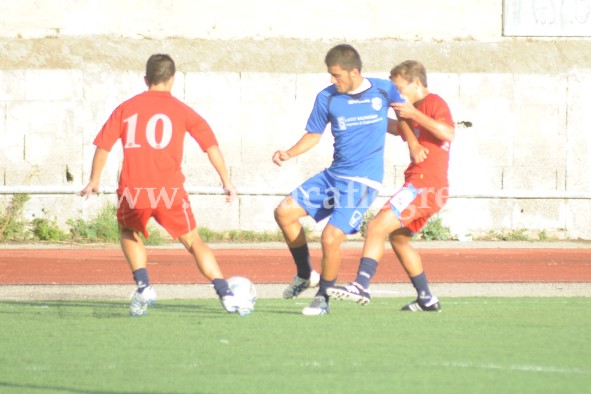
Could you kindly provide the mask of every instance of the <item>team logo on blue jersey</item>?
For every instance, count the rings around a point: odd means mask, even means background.
[[[337,117],[338,129],[339,130],[343,130],[343,131],[347,129],[346,124],[346,118],[344,117]]]
[[[382,108],[383,104],[382,98],[376,97],[371,100],[372,108],[378,111]]]

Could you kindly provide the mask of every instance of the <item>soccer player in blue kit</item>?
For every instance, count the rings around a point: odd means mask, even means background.
[[[318,93],[306,126],[306,132],[297,143],[287,150],[277,150],[273,156],[273,162],[280,166],[283,162],[306,152],[318,143],[326,127],[330,123],[334,141],[334,152],[331,166],[307,180],[283,200],[273,212],[296,265],[297,273],[292,282],[282,294],[285,299],[297,297],[304,289],[320,286],[311,304],[302,310],[303,315],[322,315],[329,312],[327,288],[335,285],[340,266],[340,246],[348,234],[353,234],[359,231],[364,214],[377,196],[383,179],[384,169],[384,147],[388,121],[387,113],[390,103],[405,102],[396,87],[389,80],[366,78],[361,75],[362,63],[358,52],[349,44],[340,44],[329,50],[324,59],[333,84]],[[317,222],[331,216],[321,235],[322,255],[321,275],[312,270],[306,235],[299,219],[309,215]]]

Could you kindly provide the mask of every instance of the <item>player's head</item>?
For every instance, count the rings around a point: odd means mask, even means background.
[[[350,45],[345,44],[341,44],[330,49],[326,55],[325,60],[328,71],[331,75],[331,81],[339,93],[347,93],[356,89],[360,84],[362,80],[361,75],[362,62],[358,52]]]
[[[325,58],[325,62],[327,67],[338,66],[344,70],[349,71],[356,69],[361,73],[362,66],[362,62],[359,53],[351,45],[345,44],[341,44],[334,47],[328,51]]]
[[[401,94],[403,96],[409,101],[413,103],[423,98],[427,94],[428,94],[426,69],[420,62],[412,60],[407,60],[393,68],[390,73],[390,78]]]
[[[390,73],[390,78],[392,81],[395,77],[399,77],[409,83],[415,82],[417,79],[424,87],[428,87],[426,69],[420,62],[412,60],[408,60],[401,63],[393,68]]]
[[[149,86],[157,85],[169,81],[175,74],[175,64],[172,58],[166,54],[153,54],[148,60],[146,66],[145,82]]]

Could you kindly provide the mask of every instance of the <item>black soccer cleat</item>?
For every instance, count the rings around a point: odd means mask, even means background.
[[[441,312],[441,307],[437,298],[434,296],[425,304],[420,303],[418,299],[404,306],[400,311],[423,312]]]

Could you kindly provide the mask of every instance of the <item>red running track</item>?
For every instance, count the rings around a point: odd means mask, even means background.
[[[429,282],[591,282],[591,249],[509,248],[479,249],[459,249],[421,248],[420,251]],[[0,249],[0,285],[8,284],[133,284],[132,276],[120,249],[94,249]],[[289,281],[296,272],[288,249],[215,249],[214,253],[226,277],[237,275],[248,276],[254,283],[284,283]],[[190,255],[183,249],[149,249],[148,269],[152,283],[184,284],[208,283],[198,270]],[[372,283],[404,282],[408,280],[393,253],[388,251],[378,269]],[[360,249],[343,249],[339,281],[344,282],[354,280],[361,251]],[[321,251],[315,249],[311,251],[314,268],[319,270]]]

